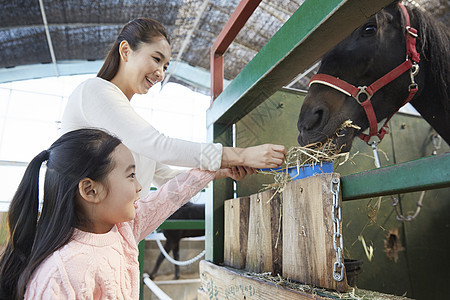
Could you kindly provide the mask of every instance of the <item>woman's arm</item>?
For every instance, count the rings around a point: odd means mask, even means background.
[[[133,151],[164,164],[215,171],[221,168],[241,165],[256,168],[271,168],[280,166],[286,152],[284,146],[268,144],[246,148],[222,148],[222,145],[215,143],[197,143],[168,137],[160,133],[149,123],[137,114],[119,88],[110,82],[97,78],[95,80],[86,82],[86,86],[72,97],[81,97],[81,104],[82,113],[91,127],[103,128],[116,135]]]
[[[161,163],[168,165],[174,165],[183,167],[207,169],[208,170],[216,170],[220,168],[222,153],[222,146],[219,144],[199,143],[168,137],[158,131],[135,111],[119,88],[110,82],[97,78],[86,82],[82,89],[74,92],[68,102],[77,100],[80,97],[82,114],[74,118],[86,118],[87,126],[104,129],[120,138],[126,146],[135,152]]]

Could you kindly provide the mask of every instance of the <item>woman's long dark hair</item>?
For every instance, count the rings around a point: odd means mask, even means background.
[[[27,284],[36,268],[52,253],[69,242],[75,227],[86,223],[78,208],[76,201],[78,185],[82,179],[87,177],[95,181],[104,182],[108,173],[113,169],[114,165],[110,155],[121,142],[118,138],[114,137],[103,131],[95,129],[80,129],[65,134],[52,144],[49,149],[43,151],[34,158],[27,167],[25,173],[9,207],[8,220],[10,235],[5,251],[0,259],[0,299],[23,299]],[[38,213],[39,172],[43,161],[47,161],[47,170],[45,176],[42,213]]]
[[[122,29],[118,37],[111,48],[100,70],[96,76],[109,81],[118,73],[120,61],[119,46],[122,41],[127,41],[133,51],[137,50],[141,43],[151,43],[155,37],[164,37],[170,45],[170,40],[168,32],[162,24],[155,20],[147,18],[137,18],[127,23]]]

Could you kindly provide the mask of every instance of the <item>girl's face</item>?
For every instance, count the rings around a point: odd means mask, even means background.
[[[124,144],[119,144],[111,154],[114,164],[114,169],[107,175],[107,187],[104,187],[98,192],[99,202],[92,215],[92,220],[94,224],[95,232],[100,233],[108,232],[114,224],[129,221],[135,218],[136,210],[135,203],[139,198],[139,192],[142,188],[135,176],[135,163],[131,152]]]
[[[130,99],[133,94],[146,94],[151,87],[158,82],[161,82],[165,76],[165,72],[168,67],[171,55],[170,45],[164,37],[154,37],[151,43],[141,43],[135,51],[130,49],[123,69],[125,72],[126,83],[123,88],[125,89],[124,94]]]

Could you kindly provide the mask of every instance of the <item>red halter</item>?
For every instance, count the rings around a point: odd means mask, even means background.
[[[406,40],[406,61],[401,64],[374,82],[369,86],[362,86],[356,87],[338,78],[325,74],[317,74],[312,77],[309,83],[309,86],[314,83],[320,83],[331,87],[345,94],[354,98],[364,109],[369,121],[369,136],[362,133],[358,136],[368,144],[375,142],[370,139],[375,136],[379,138],[378,144],[382,140],[384,136],[389,129],[387,123],[398,110],[392,114],[378,131],[378,126],[374,110],[371,101],[373,94],[408,70],[410,70],[411,82],[408,88],[409,94],[402,106],[409,102],[414,96],[418,89],[418,85],[414,81],[414,76],[418,74],[419,68],[418,63],[420,60],[420,56],[416,49],[417,30],[411,27],[409,15],[404,5],[400,3],[399,4],[405,18]]]

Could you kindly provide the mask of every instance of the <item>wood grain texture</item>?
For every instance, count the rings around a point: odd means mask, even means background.
[[[332,216],[332,207],[333,199],[330,187],[331,179],[340,177],[338,173],[321,174],[292,182],[286,185],[283,195],[283,277],[303,283],[344,292],[349,290],[344,271],[344,279],[340,282],[333,280],[333,267],[336,260],[336,254],[333,244],[333,234],[334,230]]]
[[[198,300],[220,300],[225,299],[234,300],[238,299],[253,300],[305,300],[314,299],[319,300],[342,299],[349,299],[348,294],[342,294],[340,295],[335,292],[318,289],[305,290],[304,285],[297,288],[295,286],[287,287],[250,275],[246,271],[228,267],[219,266],[207,261],[201,260],[199,266],[200,272],[201,286],[198,291]],[[409,298],[365,290],[359,289],[353,291],[356,299],[398,300],[409,300]]]
[[[246,262],[248,236],[248,226],[250,207],[250,197],[243,197],[241,198],[232,199],[224,201],[224,211],[225,215],[224,228],[224,264],[233,267],[240,269],[244,269]]]
[[[261,193],[250,195],[250,207],[247,253],[245,270],[256,273],[271,272],[273,275],[282,274],[282,235],[280,218],[281,208],[280,196],[278,194],[273,197],[274,191],[266,191]]]
[[[202,284],[198,294],[198,299],[203,300],[207,299],[212,300],[227,299],[231,300],[238,299],[244,299],[248,300],[257,299],[297,300],[310,299],[332,299],[327,297],[323,297],[283,287],[271,282],[264,281],[260,279],[246,275],[244,271],[228,267],[221,267],[204,260],[200,261],[200,275]]]

